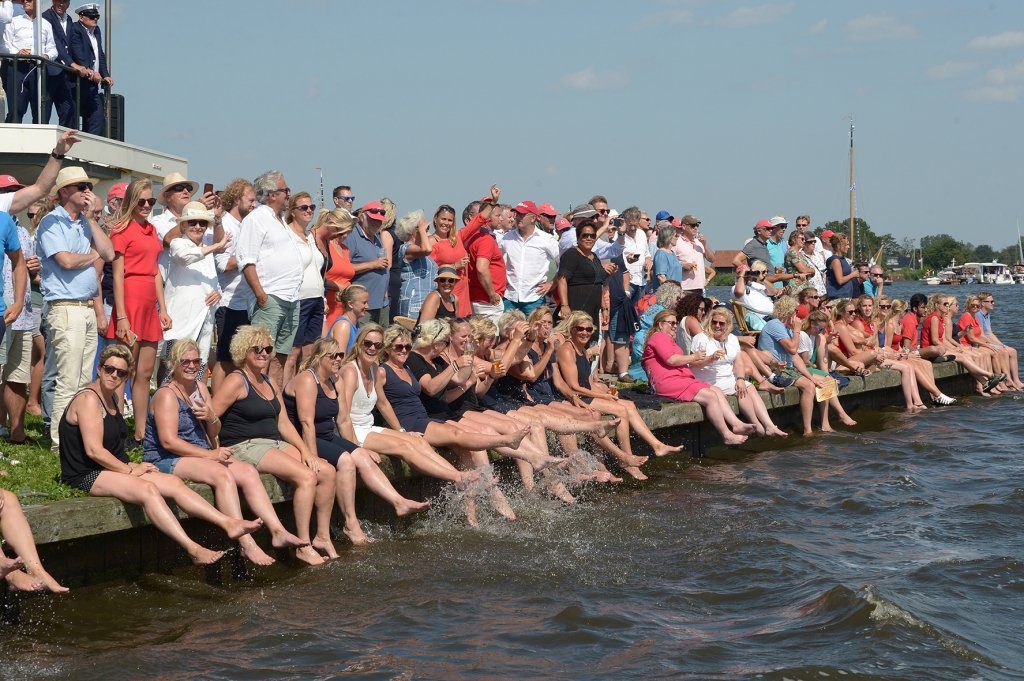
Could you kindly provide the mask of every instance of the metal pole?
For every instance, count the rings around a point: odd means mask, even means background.
[[[854,127],[851,116],[850,131],[850,149],[849,153],[850,159],[850,218],[849,222],[850,238],[850,246],[849,253],[851,258],[855,260],[854,223],[854,194],[855,190],[854,173]]]
[[[112,73],[111,48],[111,20],[112,0],[104,0],[104,48],[108,72]],[[104,94],[105,137],[109,139],[112,137],[112,124],[111,117],[112,105],[111,98],[112,92],[110,88],[104,86],[103,90]]]
[[[34,29],[34,42],[33,51],[35,55],[43,56],[42,27],[42,10],[38,1],[35,6]],[[43,79],[43,73],[45,66],[42,62],[36,61],[36,72],[35,77],[37,81],[37,120],[34,122],[41,123],[43,119],[42,109],[44,84]]]

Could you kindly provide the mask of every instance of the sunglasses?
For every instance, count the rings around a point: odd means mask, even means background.
[[[345,354],[344,352],[336,352],[332,353],[328,353],[326,356],[333,360],[339,360],[344,358]]]
[[[580,326],[575,329],[578,332],[582,332],[590,334],[592,334],[595,330],[593,326],[586,327],[582,326]]]
[[[819,295],[807,295],[809,296],[805,296],[809,299],[820,299],[821,296]]]
[[[141,198],[137,200],[137,206],[141,208],[142,207],[153,207],[156,203],[156,198],[142,199]]]
[[[598,213],[602,215],[606,215],[610,214],[610,209],[598,209]]]
[[[26,214],[30,220],[35,218],[38,213],[34,212],[30,212]]]
[[[264,346],[251,346],[250,351],[257,355],[262,354],[271,354],[273,351],[273,345],[266,345]]]
[[[187,220],[186,223],[189,227],[203,226],[207,226],[208,222],[205,220],[201,220],[195,219],[197,220]]]
[[[351,203],[355,200],[355,196],[337,196],[333,197],[338,200]]]
[[[296,205],[295,210],[306,212],[310,212],[314,210],[315,206],[311,204],[306,205]]]
[[[880,304],[877,306],[881,309],[891,309],[892,305],[890,304],[888,305],[884,304]]]
[[[283,192],[287,195],[291,195],[291,191],[289,187],[285,187],[283,188],[278,189],[274,189],[269,193],[279,193]]]
[[[453,284],[457,283],[460,279],[445,277],[437,278],[435,281],[439,283],[446,284]]]
[[[844,310],[844,314],[849,315],[853,315],[857,312],[854,309]]]
[[[678,326],[678,321],[676,320],[666,320],[662,322],[670,326]]]
[[[710,323],[711,326],[726,326],[727,322],[724,320],[712,320]]]
[[[594,233],[586,233],[579,236],[580,240],[587,239],[596,239],[596,234]]]
[[[407,343],[397,343],[392,345],[392,350],[395,352],[408,352],[412,350],[412,345]]]
[[[167,191],[176,193],[186,191],[190,193],[192,192],[191,185],[187,184],[178,184],[170,186]]]
[[[385,215],[382,211],[371,210],[367,211],[367,215],[373,219],[382,221],[385,219]]]
[[[364,340],[362,344],[365,349],[373,349],[380,350],[383,346],[383,342],[377,342],[368,340]]]
[[[88,182],[83,182],[79,183],[76,183],[72,185],[76,190],[80,192],[87,191],[92,191],[93,187],[93,184]]]
[[[109,365],[103,365],[101,368],[106,375],[111,376],[115,376],[120,379],[128,378],[129,372],[127,369],[123,369]]]
[[[179,366],[200,366],[201,361],[198,357],[194,359],[183,359],[179,360]]]

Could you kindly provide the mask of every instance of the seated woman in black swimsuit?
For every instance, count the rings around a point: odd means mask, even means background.
[[[388,424],[408,431],[421,433],[431,446],[449,448],[458,458],[463,469],[482,468],[490,465],[487,450],[492,449],[501,455],[519,459],[526,459],[543,467],[547,462],[534,451],[521,446],[529,431],[525,427],[506,435],[496,430],[462,422],[451,413],[446,402],[424,391],[424,384],[433,388],[433,382],[446,382],[460,373],[460,364],[440,368],[424,357],[420,348],[414,353],[410,331],[396,324],[384,333],[383,364],[384,381],[379,385],[378,395],[383,393],[384,399],[378,401],[378,407]],[[499,489],[494,486],[491,491],[492,501],[499,513],[513,520],[515,516]],[[448,326],[442,320],[429,320],[425,326],[430,330]],[[449,392],[459,395],[462,391],[456,389]]]
[[[290,420],[301,435],[308,450],[317,452],[319,456],[337,469],[335,497],[344,517],[343,533],[355,544],[365,544],[371,541],[362,530],[355,508],[356,475],[357,471],[368,489],[392,505],[399,517],[429,508],[429,502],[417,502],[406,498],[399,494],[379,466],[381,456],[344,438],[338,433],[339,395],[335,382],[344,354],[336,341],[330,338],[321,338],[312,344],[309,355],[301,364],[298,373],[283,390],[283,401]]]
[[[330,523],[334,505],[335,468],[323,464],[314,451],[310,453],[283,409],[276,390],[266,374],[273,347],[268,330],[262,325],[245,325],[237,330],[230,344],[230,353],[237,370],[226,376],[211,402],[214,415],[223,420],[220,434],[221,444],[232,449],[234,457],[282,480],[294,488],[292,503],[297,535],[305,544],[294,551],[297,558],[311,565],[318,565],[324,562],[321,551],[331,558],[338,556],[330,537]],[[311,542],[310,529],[314,505],[317,513],[318,532]]]
[[[213,564],[223,557],[224,552],[210,550],[193,541],[185,532],[165,500],[170,498],[185,513],[221,527],[233,541],[259,529],[263,522],[230,518],[215,508],[177,477],[159,472],[152,463],[131,463],[125,451],[128,429],[123,417],[119,396],[131,369],[132,355],[126,346],[117,344],[106,347],[100,354],[98,377],[72,398],[59,422],[61,479],[66,484],[98,497],[113,497],[125,503],[142,505],[150,521],[185,549],[194,564],[201,565]]]
[[[613,415],[621,419],[617,427],[618,444],[627,457],[616,457],[627,473],[640,481],[647,478],[638,467],[647,461],[647,457],[633,456],[630,440],[631,431],[635,431],[652,449],[655,456],[663,456],[681,451],[682,446],[671,446],[659,440],[643,420],[635,404],[629,400],[620,400],[617,393],[610,390],[608,386],[596,378],[596,373],[592,372],[588,348],[594,329],[594,322],[588,313],[574,310],[554,330],[567,340],[556,351],[557,365],[563,384],[560,388],[564,396],[575,406],[583,408],[588,404],[599,412]]]
[[[461,279],[456,268],[449,265],[438,267],[438,272],[434,279],[438,288],[427,295],[421,308],[417,324],[431,319],[453,319],[457,317],[458,299],[453,292],[455,287]]]

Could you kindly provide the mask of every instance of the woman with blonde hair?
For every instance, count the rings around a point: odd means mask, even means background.
[[[310,452],[288,417],[275,388],[267,375],[270,358],[274,351],[272,340],[267,327],[247,325],[238,328],[230,344],[232,359],[237,369],[226,377],[211,401],[213,416],[222,420],[220,435],[221,444],[231,448],[234,457],[278,478],[294,488],[292,503],[297,537],[304,543],[294,551],[297,558],[311,565],[323,564],[322,552],[330,558],[338,557],[330,537],[330,522],[334,504],[335,484],[335,468],[322,464],[315,452]],[[311,540],[311,522],[314,506],[317,514],[317,535]]]
[[[313,342],[322,336],[325,323],[325,288],[324,273],[325,257],[319,246],[312,228],[316,207],[310,194],[304,191],[294,194],[290,199],[285,220],[296,240],[296,244],[305,265],[298,293],[299,307],[297,330],[292,348],[284,367],[283,384],[287,384],[295,374],[296,368]]]
[[[114,344],[100,352],[98,377],[72,398],[59,422],[59,445],[62,482],[96,497],[113,497],[125,503],[141,505],[152,523],[186,550],[196,565],[211,565],[223,557],[224,551],[213,551],[198,544],[187,535],[165,500],[170,498],[183,512],[218,526],[233,540],[258,530],[263,522],[229,517],[212,506],[179,478],[161,472],[151,462],[132,463],[126,453],[127,428],[121,409],[119,394],[131,370],[132,354],[124,345]]]
[[[636,479],[643,480],[647,478],[638,467],[647,461],[647,457],[633,456],[630,437],[633,430],[652,448],[654,455],[659,457],[679,452],[684,447],[668,445],[657,438],[646,424],[632,401],[619,399],[618,393],[597,378],[591,366],[592,359],[588,347],[595,330],[593,318],[582,310],[569,313],[554,331],[567,340],[556,352],[558,369],[562,382],[560,388],[566,399],[575,406],[582,408],[590,407],[602,413],[609,414],[620,419],[617,426],[618,444],[625,456],[616,458],[625,471]]]
[[[242,490],[248,506],[261,520],[270,533],[274,548],[292,548],[306,545],[298,537],[287,531],[276,513],[256,468],[250,464],[237,459],[230,448],[219,446],[220,420],[213,416],[210,407],[211,398],[204,381],[198,379],[203,356],[198,345],[191,339],[178,339],[172,344],[167,359],[167,383],[155,392],[146,419],[143,461],[153,464],[160,472],[173,475],[185,481],[206,484],[213,490],[217,508],[231,518],[242,518],[238,489]],[[250,535],[244,535],[238,539],[242,555],[255,564],[265,566],[273,564],[274,560],[261,549]]]
[[[357,284],[351,284],[341,291],[337,297],[340,304],[341,313],[327,329],[325,336],[335,340],[344,353],[349,353],[355,344],[358,322],[368,309],[369,293],[364,286]]]
[[[128,185],[120,210],[110,220],[110,237],[116,255],[112,263],[114,302],[112,315],[107,327],[106,338],[118,340],[130,349],[134,368],[132,377],[132,402],[134,410],[141,414],[147,413],[149,397],[150,382],[156,362],[157,343],[163,339],[163,332],[172,327],[172,318],[168,315],[164,294],[164,279],[158,267],[158,259],[163,250],[163,243],[149,219],[155,201],[150,180],[136,180]],[[140,441],[144,434],[144,419],[138,419],[135,428],[134,440]]]
[[[322,211],[313,230],[318,246],[325,259],[324,268],[324,281],[326,304],[324,324],[324,334],[332,326],[334,322],[344,311],[339,304],[341,292],[350,284],[355,273],[345,241],[354,228],[355,219],[347,209],[337,208],[331,211]]]
[[[380,455],[343,438],[338,432],[340,420],[339,395],[335,382],[344,354],[333,339],[323,338],[313,343],[298,372],[283,391],[283,399],[288,416],[302,437],[308,450],[313,451],[337,469],[335,498],[344,517],[344,533],[355,545],[371,542],[361,527],[355,508],[356,475],[358,471],[368,489],[392,505],[398,517],[428,509],[429,503],[410,500],[399,494],[379,467]]]
[[[978,362],[970,350],[951,340],[953,322],[951,309],[953,304],[952,297],[942,293],[932,295],[929,301],[930,312],[922,321],[920,349],[921,356],[926,359],[951,358],[967,370],[976,381],[976,390],[981,394],[993,392],[998,395],[999,384],[1006,376],[989,371]]]

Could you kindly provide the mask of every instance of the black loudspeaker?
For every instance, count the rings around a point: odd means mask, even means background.
[[[112,93],[107,96],[107,101],[109,120],[110,138],[119,141],[124,141],[124,124],[125,102],[124,96],[120,94]]]

